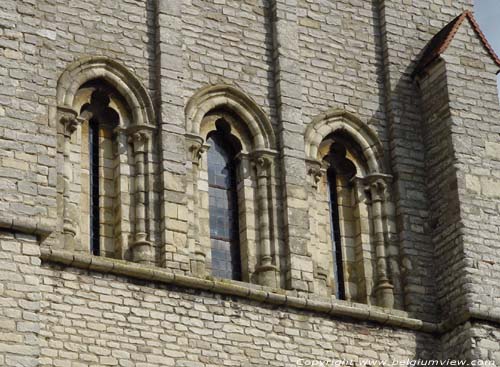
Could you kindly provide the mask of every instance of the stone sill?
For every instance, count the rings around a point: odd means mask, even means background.
[[[320,299],[313,295],[317,299],[294,296],[293,291],[279,290],[228,280],[205,279],[173,273],[165,269],[151,266],[146,266],[125,261],[60,250],[41,247],[41,260],[62,264],[73,267],[152,281],[222,294],[236,296],[269,304],[282,306],[325,314],[337,317],[346,317],[358,320],[374,322],[378,324],[431,333],[439,331],[437,324],[431,323],[408,317],[406,312],[338,300]]]

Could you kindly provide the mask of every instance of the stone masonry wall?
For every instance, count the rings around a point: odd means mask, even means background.
[[[463,252],[464,266],[463,285],[458,289],[465,295],[468,309],[487,314],[498,314],[500,310],[500,248],[498,240],[500,229],[500,109],[498,101],[496,74],[499,66],[493,62],[470,23],[466,20],[460,28],[443,57],[445,61],[449,86],[450,109],[453,123],[451,128],[455,157],[454,167],[457,171],[459,200],[463,239]],[[498,337],[500,330],[497,324],[485,325],[479,323],[472,328],[472,358],[493,358],[493,354],[498,350]]]
[[[303,0],[298,3],[298,14],[301,68],[301,77],[303,85],[303,124],[308,124],[312,118],[332,108],[342,108],[354,113],[361,118],[378,133],[379,138],[388,150],[387,142],[383,80],[380,75],[382,65],[380,37],[378,29],[378,19],[374,18],[375,6],[369,1],[358,1],[314,2]]]
[[[496,73],[498,69],[476,35],[469,22],[464,22],[444,56],[446,63],[449,87],[450,108],[453,118],[452,133],[458,179],[458,188],[464,237],[464,256],[466,260],[467,284],[465,288],[469,298],[469,305],[476,308],[500,310],[500,246],[498,239],[500,227],[500,110],[496,85]]]
[[[41,295],[40,288],[39,267],[41,262],[39,257],[40,250],[35,237],[18,233],[0,232],[0,366],[20,366],[27,367],[38,366],[38,359],[40,348],[38,340],[38,335],[40,327],[39,316]]]
[[[435,341],[430,335],[389,327],[381,328],[372,324],[338,320],[305,312],[268,306],[250,301],[202,292],[163,286],[49,264],[42,265],[40,325],[40,366],[90,365],[129,366],[176,366],[180,367],[225,366],[296,366],[298,359],[344,359],[358,362],[362,359],[379,360],[430,358],[435,355]]]
[[[500,362],[500,353],[498,347],[500,340],[500,331],[496,325],[483,322],[474,322],[467,322],[456,328],[452,331],[442,336],[441,341],[442,358],[459,359],[459,360],[492,361],[497,367]]]
[[[453,166],[453,158],[455,154],[451,132],[453,122],[448,108],[449,98],[446,69],[444,63],[439,63],[430,68],[424,77],[419,82],[422,93],[422,104],[424,111],[423,124],[426,147],[426,156],[428,171],[427,182],[430,211],[429,226],[431,231],[437,270],[436,277],[436,292],[439,308],[439,314],[445,317],[449,317],[453,311],[460,312],[466,305],[465,297],[461,291],[465,282],[464,276],[463,239],[461,233],[459,198],[458,199],[456,170]]]
[[[383,53],[383,72],[385,83],[386,110],[392,172],[395,179],[393,186],[397,210],[399,239],[402,261],[402,272],[404,277],[405,301],[406,309],[413,312],[420,317],[431,319],[436,318],[435,296],[435,275],[429,266],[433,261],[433,247],[430,238],[428,198],[425,193],[426,189],[425,178],[426,173],[425,150],[421,132],[422,115],[418,103],[418,90],[411,76],[420,54],[429,40],[456,16],[473,6],[473,0],[447,1],[421,1],[388,0],[384,1],[372,1],[378,5],[378,15]]]

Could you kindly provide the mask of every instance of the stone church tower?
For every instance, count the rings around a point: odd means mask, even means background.
[[[0,366],[91,366],[152,367],[364,365],[378,361],[391,365],[452,359],[500,365],[500,108],[495,81],[500,63],[473,18],[471,0],[1,0],[0,15]]]

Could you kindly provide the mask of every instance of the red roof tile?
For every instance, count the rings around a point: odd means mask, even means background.
[[[472,26],[472,27],[479,37],[488,53],[489,53],[496,64],[500,67],[500,60],[490,45],[485,36],[480,29],[479,25],[475,19],[471,11],[465,11],[453,20],[442,29],[439,33],[435,35],[427,45],[425,50],[413,73],[413,76],[423,73],[427,67],[435,61],[448,47],[465,19],[469,20]]]

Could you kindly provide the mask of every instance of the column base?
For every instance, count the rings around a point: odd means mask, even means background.
[[[378,306],[392,309],[394,306],[394,294],[393,292],[394,286],[390,284],[388,280],[386,280],[379,283],[375,288],[375,292]]]
[[[256,268],[256,272],[258,276],[260,286],[261,285],[266,286],[274,288],[278,288],[279,284],[278,277],[278,270],[276,266],[272,264],[267,264],[265,265],[261,265]]]
[[[153,251],[153,247],[151,242],[145,240],[141,240],[133,243],[131,247],[132,258],[133,262],[145,265],[150,265],[154,264]]]
[[[204,278],[206,274],[206,255],[203,251],[199,250],[195,250],[194,253],[194,259],[191,260],[191,271],[195,276]]]

